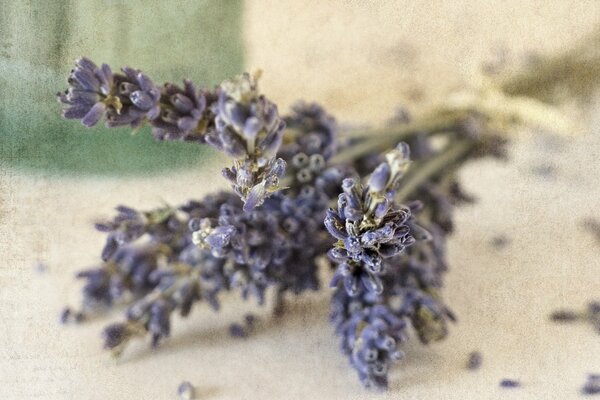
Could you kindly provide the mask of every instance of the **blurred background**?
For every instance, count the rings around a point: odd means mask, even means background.
[[[186,0],[174,2],[147,0],[62,0],[53,2],[0,0],[0,255],[0,340],[0,398],[97,399],[170,399],[183,378],[197,385],[205,398],[440,398],[500,398],[499,379],[518,378],[524,382],[518,398],[575,399],[587,373],[600,373],[600,343],[590,326],[552,326],[546,316],[558,306],[581,306],[600,295],[598,240],[581,226],[583,220],[600,217],[600,97],[596,88],[600,79],[600,1],[350,1]],[[95,263],[104,238],[92,229],[93,221],[110,215],[118,203],[146,210],[166,202],[174,204],[226,187],[219,173],[222,163],[211,152],[193,144],[154,142],[147,128],[132,136],[129,130],[85,129],[75,121],[63,121],[54,93],[63,90],[74,59],[82,55],[115,67],[127,65],[144,70],[157,82],[190,78],[199,84],[212,85],[245,70],[262,69],[261,88],[285,113],[298,98],[322,103],[344,127],[381,126],[402,106],[417,116],[461,90],[476,93],[492,83],[506,95],[530,97],[561,117],[511,132],[510,162],[473,161],[461,174],[466,188],[478,197],[478,204],[458,210],[456,234],[450,240],[446,297],[460,319],[447,341],[424,348],[413,342],[407,349],[407,359],[392,374],[392,389],[384,395],[365,393],[338,350],[338,341],[327,321],[327,291],[299,300],[284,321],[270,322],[269,309],[258,310],[264,323],[255,336],[240,342],[226,336],[227,326],[256,305],[230,298],[219,316],[204,310],[177,324],[171,340],[157,352],[150,352],[142,342],[118,365],[100,350],[99,332],[106,320],[79,327],[60,328],[56,320],[63,304],[78,302],[80,287],[72,280],[75,271]],[[463,370],[468,352],[481,349],[486,367],[474,375]],[[503,249],[492,245],[499,236],[507,239]]]

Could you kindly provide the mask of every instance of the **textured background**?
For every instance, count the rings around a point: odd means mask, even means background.
[[[242,15],[242,0],[206,0],[200,1],[188,0],[173,2],[135,0],[60,0],[56,1],[22,0],[0,0],[0,91],[11,94],[0,96],[0,157],[3,163],[32,171],[43,171],[71,175],[102,175],[154,173],[183,166],[196,165],[207,153],[181,143],[155,143],[146,128],[134,137],[128,129],[109,130],[99,126],[88,132],[73,122],[55,118],[60,108],[54,98],[55,93],[66,88],[66,78],[76,58],[85,55],[98,62],[107,62],[116,70],[124,65],[142,69],[158,83],[169,81],[180,82],[185,76],[202,85],[213,85],[243,70]]]
[[[515,132],[509,164],[486,161],[470,164],[461,175],[466,188],[478,196],[480,202],[457,211],[457,233],[450,239],[446,297],[460,319],[447,341],[424,348],[413,340],[407,346],[407,358],[392,372],[390,392],[374,395],[363,390],[339,349],[327,320],[327,291],[300,299],[280,322],[271,320],[268,307],[258,310],[261,321],[255,334],[246,340],[229,338],[226,327],[256,305],[241,303],[235,296],[225,300],[222,314],[198,309],[188,320],[175,321],[173,337],[154,353],[144,343],[135,343],[117,363],[100,349],[99,330],[111,317],[80,326],[61,328],[56,320],[62,305],[79,301],[79,286],[71,279],[76,269],[95,263],[104,238],[91,229],[91,221],[111,214],[113,206],[121,203],[148,209],[164,201],[175,203],[223,187],[219,162],[157,174],[161,169],[176,168],[179,155],[194,162],[196,148],[175,150],[162,157],[163,148],[146,141],[140,153],[149,154],[161,168],[134,178],[128,174],[148,167],[143,157],[131,156],[138,147],[132,143],[116,168],[105,168],[98,163],[60,165],[60,157],[43,158],[37,150],[53,140],[39,136],[38,123],[54,127],[58,110],[49,105],[44,116],[15,105],[21,92],[34,93],[38,76],[18,78],[27,69],[7,66],[6,26],[17,33],[38,6],[38,22],[23,39],[30,54],[45,54],[45,38],[36,27],[52,16],[36,2],[2,3],[2,41],[5,51],[0,68],[0,82],[10,85],[1,90],[2,146],[21,146],[29,136],[33,162],[22,161],[25,150],[2,152],[0,175],[0,338],[0,399],[171,399],[184,378],[198,387],[199,398],[214,399],[388,398],[481,399],[511,398],[575,399],[588,371],[600,373],[600,341],[588,325],[559,326],[547,322],[547,314],[559,306],[580,306],[600,293],[599,244],[578,225],[583,217],[598,215],[600,192],[600,117],[597,99],[584,106],[581,121],[589,135],[550,140],[532,131]],[[83,2],[90,12],[69,13],[69,26],[76,26],[64,51],[93,49],[95,58],[136,65],[164,79],[214,63],[220,67],[204,74],[212,81],[236,72],[241,63],[241,50],[230,53],[220,65],[216,54],[229,51],[237,31],[243,39],[246,69],[263,68],[263,90],[284,109],[297,98],[321,101],[345,123],[372,124],[384,122],[400,103],[414,109],[431,103],[452,88],[478,84],[480,65],[505,47],[515,60],[532,51],[560,51],[575,42],[600,23],[600,2],[519,1],[386,2],[248,1],[241,10],[239,2],[192,2],[187,6],[106,0]],[[169,58],[157,59],[151,51],[170,51],[183,41],[205,43],[186,35],[185,15],[191,15],[190,6],[201,21],[205,13],[213,12],[211,44],[227,37],[224,47],[203,44],[209,55],[180,48],[174,65]],[[153,30],[128,22],[143,50],[132,54],[115,45],[121,34],[102,35],[116,30],[120,7],[127,5],[130,12],[172,34],[156,40]],[[66,54],[55,63],[46,87],[61,83],[74,55]],[[463,370],[468,352],[478,349],[484,354],[484,368],[474,373]],[[120,145],[112,139],[102,144],[89,142],[84,153],[91,158],[111,144],[116,152]],[[497,386],[501,378],[522,379],[525,387],[510,391]],[[500,233],[512,241],[503,251],[490,246],[489,241]],[[557,173],[544,178],[532,172],[536,167],[553,164]],[[141,162],[125,176],[113,174],[139,158]],[[34,272],[38,260],[50,266],[45,275]],[[64,134],[60,151],[69,153],[70,135]],[[71,123],[73,135],[82,135],[82,129]],[[172,30],[159,23],[171,17]],[[79,176],[74,170],[103,176]]]

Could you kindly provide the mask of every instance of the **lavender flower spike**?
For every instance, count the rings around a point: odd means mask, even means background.
[[[325,225],[330,234],[338,241],[329,253],[330,258],[339,265],[331,284],[333,288],[338,282],[342,281],[349,295],[356,296],[365,290],[370,292],[381,293],[383,289],[380,277],[384,271],[383,260],[398,254],[406,247],[414,243],[408,223],[411,213],[409,208],[395,205],[393,201],[393,196],[398,187],[398,182],[406,170],[408,163],[408,147],[402,144],[386,155],[386,161],[380,164],[370,177],[366,188],[356,179],[351,178],[345,179],[342,185],[343,192],[339,197],[337,210],[329,209],[325,219]]]
[[[108,106],[121,106],[117,98],[110,96],[114,84],[112,71],[108,65],[104,64],[100,68],[90,60],[86,58],[81,58],[76,61],[76,67],[72,70],[68,80],[70,87],[63,93],[57,93],[57,99],[67,107],[63,111],[63,116],[68,119],[80,119],[83,124],[88,127],[96,125],[105,113]]]
[[[283,159],[275,158],[281,144],[285,123],[279,116],[276,105],[258,93],[257,78],[246,73],[235,79],[222,83],[217,104],[213,104],[213,110],[216,115],[214,130],[207,132],[206,142],[234,159],[234,166],[223,170],[223,174],[231,183],[233,189],[245,203],[244,210],[248,211],[262,204],[269,195],[279,189],[278,184],[285,171],[286,164]]]
[[[56,96],[60,102],[67,106],[63,112],[64,117],[70,119],[79,119],[87,128],[95,125],[105,116],[107,127],[126,126],[137,127],[147,120],[153,120],[159,116],[160,112],[159,104],[160,96],[160,89],[155,86],[148,76],[139,71],[128,67],[124,67],[121,74],[114,74],[106,63],[99,67],[86,57],[77,60],[75,66],[68,79],[70,86],[64,93],[60,93]]]
[[[399,344],[407,340],[408,336],[406,331],[407,326],[406,322],[392,313],[388,307],[381,305],[374,305],[363,309],[353,314],[353,316],[339,328],[345,340],[342,344],[342,349],[349,357],[351,363],[357,371],[361,381],[367,388],[384,389],[388,387],[388,371],[391,366],[404,358],[404,354],[399,348]]]
[[[152,133],[155,138],[159,140],[169,140],[204,141],[203,133],[214,124],[214,115],[208,106],[216,101],[216,95],[212,92],[197,89],[193,83],[188,80],[184,80],[184,87],[182,88],[174,84],[169,83],[165,83],[161,96],[161,112],[159,117],[152,122],[153,128]]]

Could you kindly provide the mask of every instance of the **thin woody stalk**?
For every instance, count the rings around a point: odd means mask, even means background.
[[[417,164],[411,167],[412,173],[401,180],[401,185],[394,199],[400,203],[409,199],[418,188],[422,184],[444,172],[447,168],[465,158],[474,147],[473,141],[463,139],[449,145],[448,148],[438,155],[430,159]]]
[[[461,121],[463,121],[467,114],[462,112],[454,115],[434,115],[426,117],[421,121],[416,121],[394,128],[366,131],[358,131],[347,135],[350,137],[362,137],[366,140],[340,152],[330,161],[334,164],[348,162],[355,160],[367,154],[388,149],[396,145],[398,142],[405,141],[416,134],[421,133],[433,134],[442,132],[453,131],[457,129]]]

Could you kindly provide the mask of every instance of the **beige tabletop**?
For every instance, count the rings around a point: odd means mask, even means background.
[[[203,169],[142,178],[71,178],[27,174],[4,166],[0,171],[0,347],[0,399],[175,399],[178,384],[186,379],[196,386],[198,399],[576,399],[588,373],[600,373],[600,336],[587,324],[559,325],[548,322],[548,313],[561,306],[583,307],[591,299],[600,300],[600,243],[580,226],[584,217],[600,217],[600,115],[597,100],[584,106],[581,123],[589,133],[575,137],[551,138],[533,130],[515,131],[508,163],[487,160],[470,163],[460,175],[466,189],[478,197],[478,203],[457,210],[456,232],[448,242],[449,271],[444,296],[459,318],[447,340],[424,348],[413,339],[405,347],[407,357],[391,372],[389,392],[374,394],[364,390],[339,349],[339,341],[328,322],[328,289],[294,300],[284,318],[273,320],[270,308],[240,301],[235,295],[227,296],[219,314],[200,306],[187,320],[175,319],[171,338],[153,352],[144,341],[133,343],[118,362],[101,350],[100,330],[108,322],[119,318],[118,313],[78,326],[60,327],[57,316],[65,304],[78,304],[80,286],[72,277],[78,269],[95,264],[104,239],[90,223],[111,213],[117,203],[147,210],[165,201],[174,204],[225,187],[220,175],[221,160]],[[316,99],[330,108],[342,122],[381,124],[400,102],[413,107],[423,106],[454,87],[476,83],[479,65],[501,46],[520,56],[531,50],[558,51],[589,32],[600,19],[600,2],[434,2],[426,6],[411,2],[300,2],[258,1],[246,2],[247,65],[264,69],[263,88],[284,110],[297,98]],[[229,337],[228,326],[250,311],[260,317],[256,330],[246,340]],[[475,349],[483,354],[483,367],[474,373],[464,369],[468,354]],[[520,389],[501,389],[498,384],[502,378],[516,378],[524,384]],[[489,244],[497,235],[505,235],[510,243],[501,250]],[[553,174],[539,174],[539,168],[552,166]],[[38,261],[49,266],[44,273],[36,271]]]

